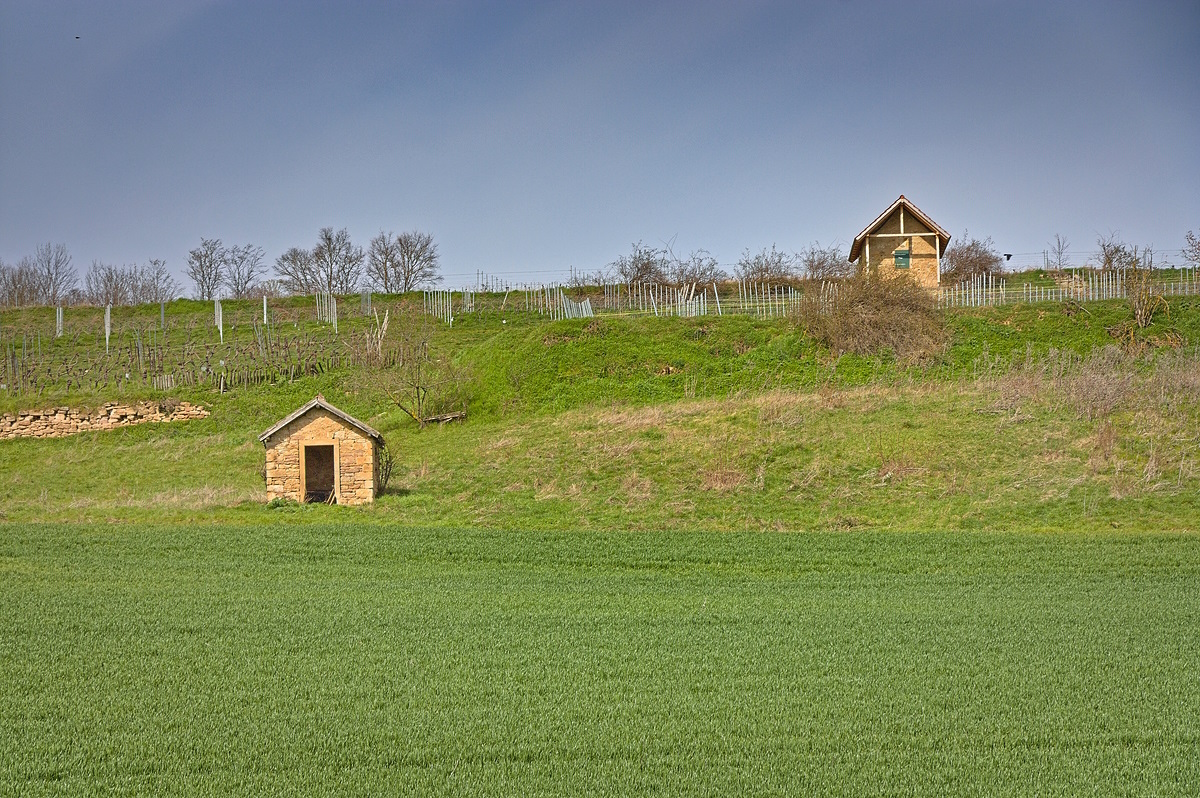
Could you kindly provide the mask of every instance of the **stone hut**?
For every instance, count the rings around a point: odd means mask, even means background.
[[[263,433],[259,439],[266,447],[266,465],[267,499],[288,498],[301,502],[328,502],[347,505],[361,504],[373,501],[377,493],[380,455],[384,442],[380,433],[325,401],[319,393],[315,398]]]
[[[860,268],[875,270],[885,276],[906,273],[919,284],[932,290],[940,284],[941,258],[950,241],[950,235],[901,194],[886,210],[853,239],[848,260],[860,263]]]

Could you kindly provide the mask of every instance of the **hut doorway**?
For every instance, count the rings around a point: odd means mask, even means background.
[[[337,492],[336,480],[337,462],[334,444],[311,445],[303,445],[303,484],[302,488],[305,502],[335,503]]]

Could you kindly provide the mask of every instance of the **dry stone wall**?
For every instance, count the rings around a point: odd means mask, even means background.
[[[95,410],[86,410],[61,407],[0,415],[0,440],[19,438],[51,438],[64,437],[86,431],[107,430],[144,423],[182,421],[207,417],[210,413],[201,406],[185,402],[145,402],[134,404],[108,403]]]

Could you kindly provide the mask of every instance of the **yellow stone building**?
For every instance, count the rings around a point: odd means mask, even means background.
[[[266,448],[266,465],[267,499],[288,498],[301,502],[328,502],[347,505],[363,504],[373,501],[378,491],[380,454],[385,441],[377,431],[326,402],[323,396],[319,395],[258,437]]]
[[[854,239],[850,249],[849,260],[885,276],[906,274],[923,287],[934,289],[940,284],[942,257],[950,241],[950,235],[903,195],[895,201]]]

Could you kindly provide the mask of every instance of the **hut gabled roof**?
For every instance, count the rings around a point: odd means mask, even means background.
[[[853,239],[848,258],[851,263],[858,259],[862,246],[868,236],[881,226],[902,205],[906,210],[929,228],[941,241],[941,252],[945,252],[950,240],[950,234],[937,224],[902,194],[892,204]]]
[[[381,434],[369,426],[330,404],[324,399],[323,395],[319,394],[313,399],[292,413],[259,436],[259,440],[264,443],[274,434],[289,424],[315,408],[320,407],[382,444],[384,439]]]

